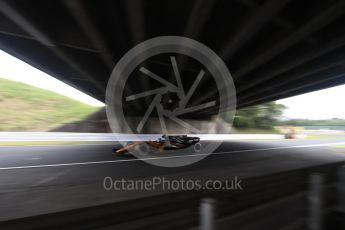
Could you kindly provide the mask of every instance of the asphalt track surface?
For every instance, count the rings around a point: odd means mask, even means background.
[[[305,140],[228,141],[224,143],[212,154],[200,161],[188,166],[174,168],[160,167],[148,164],[144,161],[128,156],[114,156],[111,152],[114,144],[21,147],[0,147],[0,220],[5,220],[101,204],[154,195],[163,192],[158,190],[142,191],[108,191],[104,189],[103,184],[104,178],[120,179],[124,178],[129,180],[148,179],[155,177],[164,177],[171,179],[184,177],[193,179],[204,178],[217,179],[220,175],[224,176],[246,178],[284,171],[336,162],[345,161],[345,155],[328,145],[345,144],[345,138],[340,139]],[[164,155],[168,158],[174,156]]]

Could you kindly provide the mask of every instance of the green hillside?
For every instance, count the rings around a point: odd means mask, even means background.
[[[47,131],[60,126],[66,123],[72,122],[84,119],[85,117],[98,110],[99,108],[90,106],[50,91],[45,90],[21,83],[0,78],[0,131]]]

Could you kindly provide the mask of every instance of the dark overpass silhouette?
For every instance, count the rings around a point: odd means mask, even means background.
[[[345,83],[345,0],[315,0],[311,1],[289,0],[212,0],[178,1],[174,0],[164,1],[158,0],[88,1],[74,0],[56,1],[36,0],[32,1],[22,0],[1,1],[0,2],[0,48],[22,60],[104,102],[106,85],[113,67],[122,56],[135,45],[147,39],[164,35],[185,36],[200,41],[215,51],[226,63],[233,76],[237,92],[238,108],[275,100],[338,85]],[[206,101],[217,93],[211,90],[206,82],[202,86],[208,92],[199,95],[198,100]],[[158,58],[147,64],[153,69],[165,68],[169,63]],[[186,65],[184,74],[196,76],[193,67]],[[206,115],[216,112],[212,109],[203,111]]]

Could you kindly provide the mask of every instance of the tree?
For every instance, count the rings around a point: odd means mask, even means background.
[[[300,126],[337,126],[341,127],[345,126],[345,119],[333,118],[332,119],[322,120],[318,120],[300,119],[292,119],[284,121],[280,121],[281,125]]]
[[[286,106],[272,102],[267,103],[250,107],[241,109],[237,111],[233,122],[233,126],[237,128],[254,128],[267,129],[269,130],[274,128],[278,123],[279,118],[282,114]],[[231,122],[229,114],[225,113],[223,116],[223,119],[228,122]]]

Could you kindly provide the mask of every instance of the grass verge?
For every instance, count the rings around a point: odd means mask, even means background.
[[[64,124],[82,120],[99,109],[99,108],[90,106],[72,99],[50,91],[38,88],[25,84],[0,78],[0,131],[48,131]]]

